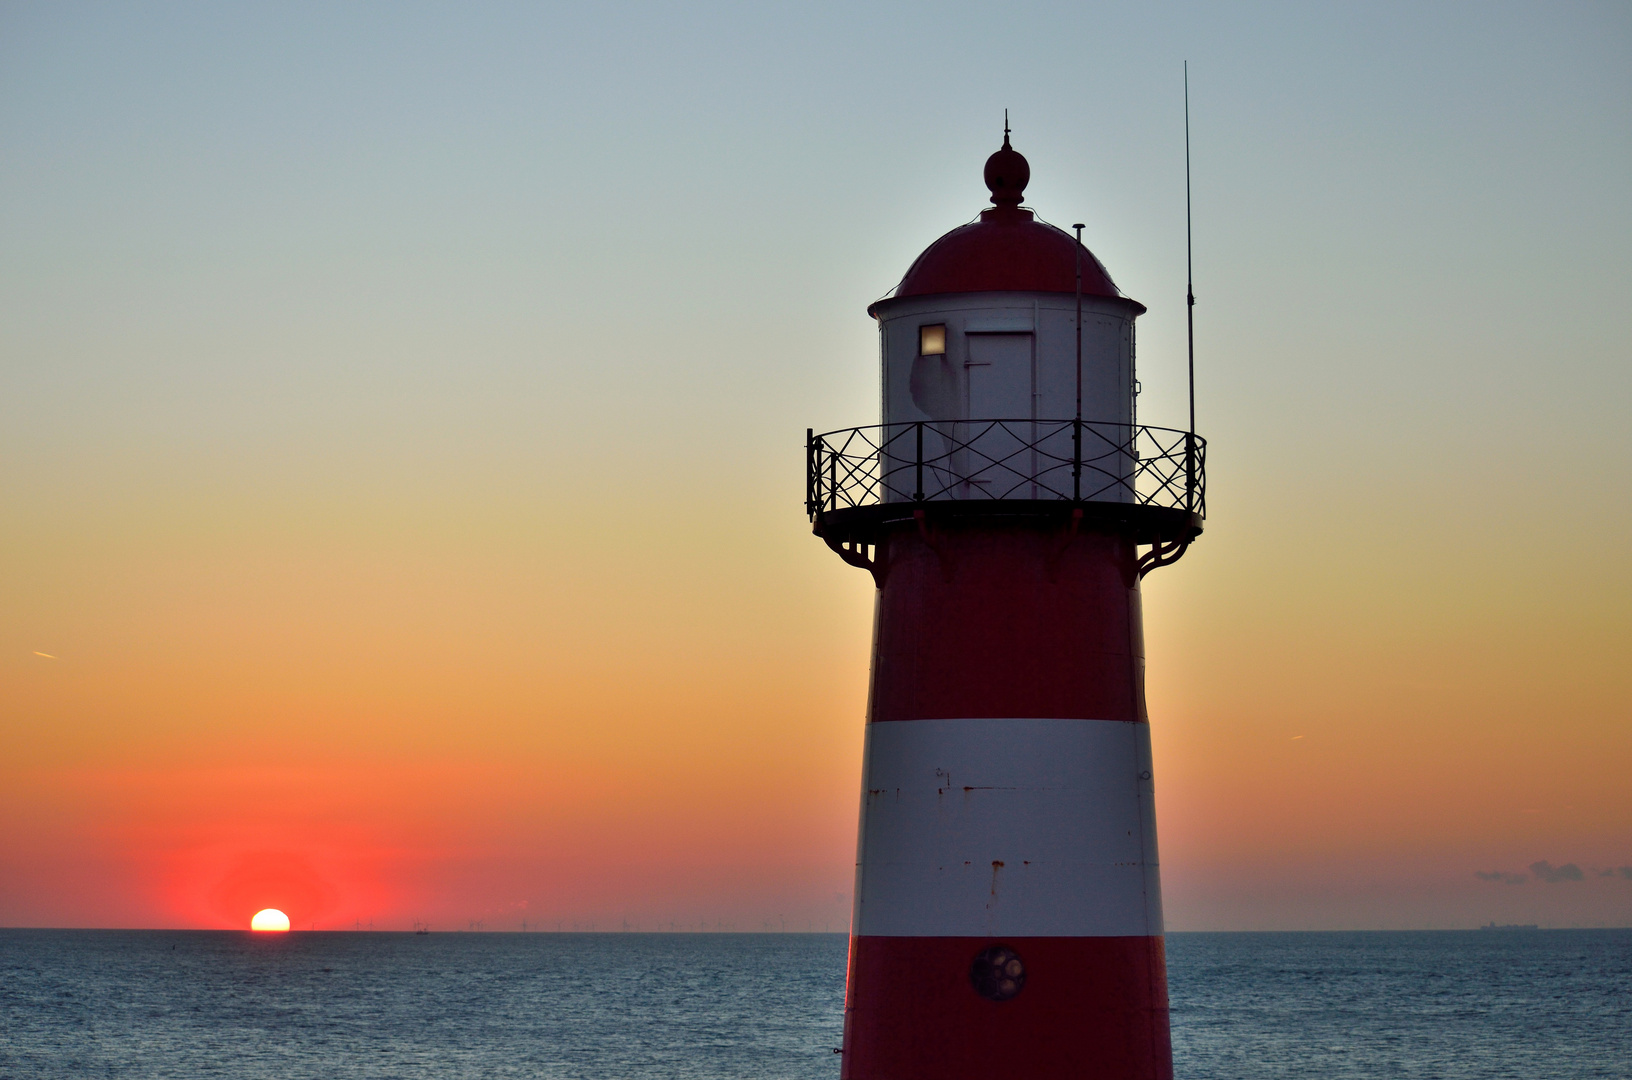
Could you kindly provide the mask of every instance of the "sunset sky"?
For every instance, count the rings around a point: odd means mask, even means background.
[[[1622,4],[1113,5],[1109,4],[0,4],[0,926],[241,927],[267,906],[305,927],[846,929],[849,913],[873,585],[812,537],[803,515],[803,431],[877,422],[877,334],[866,312],[929,242],[979,211],[1005,107],[1034,177],[1026,201],[1055,224],[1075,222],[1125,292],[1151,308],[1139,325],[1142,421],[1184,426],[1183,59],[1191,62],[1199,431],[1211,441],[1208,532],[1180,563],[1145,579],[1146,626],[1164,891],[1170,930],[1632,925],[1632,146],[1632,11]]]

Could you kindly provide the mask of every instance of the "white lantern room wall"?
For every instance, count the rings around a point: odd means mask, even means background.
[[[882,418],[885,424],[930,420],[998,419],[1065,420],[1075,416],[1075,300],[1069,296],[1020,293],[906,298],[878,304],[883,361]],[[1122,300],[1086,296],[1083,301],[1083,417],[1088,420],[1127,425],[1134,424],[1134,331],[1132,305]],[[945,326],[943,354],[921,354],[921,327]]]
[[[881,413],[893,463],[902,467],[911,452],[899,425],[928,421],[923,452],[930,463],[924,492],[926,499],[1035,498],[1067,488],[1074,449],[1068,422],[1077,415],[1076,298],[1053,293],[1006,293],[912,296],[882,301],[873,307],[880,324],[883,379]],[[1083,497],[1103,501],[1131,500],[1132,434],[1136,419],[1135,318],[1143,307],[1120,297],[1084,296],[1082,303],[1082,417],[1087,428]],[[891,498],[907,497],[904,485],[896,484]]]

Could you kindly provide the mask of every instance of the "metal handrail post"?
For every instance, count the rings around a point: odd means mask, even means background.
[[[817,492],[816,441],[812,428],[807,428],[807,516],[814,516],[818,509]]]
[[[1186,433],[1186,493],[1185,498],[1187,511],[1194,513],[1195,507],[1195,493],[1196,483],[1195,436],[1193,431]]]
[[[1082,465],[1082,421],[1080,417],[1073,420],[1073,501],[1081,501],[1080,484]]]
[[[829,469],[829,496],[830,510],[836,510],[838,490],[837,483],[837,454],[830,452],[828,457]]]
[[[915,422],[916,432],[915,486],[914,501],[920,502],[924,499],[922,474],[923,468],[923,421]]]

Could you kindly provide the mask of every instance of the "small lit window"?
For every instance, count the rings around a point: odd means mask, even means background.
[[[926,356],[937,355],[946,355],[946,329],[945,324],[920,326],[920,355]]]

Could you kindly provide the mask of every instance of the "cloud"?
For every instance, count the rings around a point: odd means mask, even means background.
[[[1536,880],[1548,883],[1582,881],[1587,876],[1577,864],[1571,863],[1556,866],[1543,859],[1530,865],[1529,870]],[[1528,880],[1530,875],[1499,870],[1476,871],[1474,876],[1483,881],[1508,885],[1522,885]],[[1620,875],[1632,880],[1632,866],[1597,871],[1599,876]]]
[[[1623,866],[1621,867],[1596,870],[1599,877],[1613,877],[1618,876],[1632,881],[1632,866]]]
[[[1585,875],[1578,865],[1571,863],[1556,867],[1544,860],[1531,864],[1530,869],[1537,879],[1549,883],[1559,883],[1569,881],[1582,881]]]

